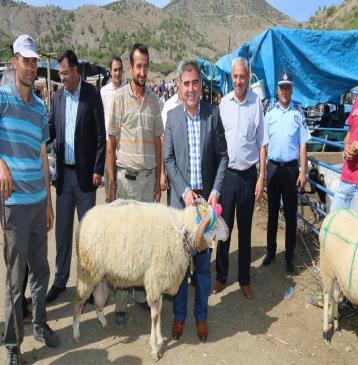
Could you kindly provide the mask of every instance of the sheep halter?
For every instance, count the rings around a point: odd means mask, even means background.
[[[188,230],[187,232],[183,226],[180,230],[176,225],[174,220],[172,216],[170,215],[171,222],[174,230],[180,237],[183,244],[184,250],[186,254],[190,257],[194,257],[197,253],[197,250],[192,240],[189,235]]]

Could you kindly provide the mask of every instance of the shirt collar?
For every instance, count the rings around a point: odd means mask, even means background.
[[[193,121],[196,120],[200,119],[200,102],[199,102],[196,112],[194,116],[195,117],[191,117],[191,115],[189,115],[186,109],[185,104],[184,105],[184,110],[186,117]]]
[[[131,87],[131,83],[129,81],[128,86],[128,88],[130,96],[136,99],[137,99],[137,97],[134,93]],[[147,85],[145,85],[145,89],[143,98],[143,100],[148,92],[148,88]]]
[[[34,105],[35,103],[35,99],[34,90],[35,89],[31,88],[30,95],[30,102],[28,103],[25,102],[22,98],[17,88],[15,83],[12,83],[10,87],[11,87],[12,92],[18,100],[20,100],[26,104],[29,105]]]
[[[232,91],[232,95],[230,96],[230,100],[232,100],[239,104],[240,105],[242,105],[253,100],[252,95],[253,94],[251,90],[248,87],[244,100],[242,101],[238,100],[235,93],[235,90]]]
[[[81,88],[82,79],[81,76],[80,76],[78,85],[76,90],[74,94],[73,94],[67,90],[65,88],[64,91],[65,96],[70,96],[75,98],[79,98],[79,96]]]

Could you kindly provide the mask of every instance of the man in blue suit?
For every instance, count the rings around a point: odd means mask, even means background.
[[[168,113],[164,139],[164,161],[171,189],[170,206],[180,209],[194,204],[197,197],[202,195],[213,206],[217,203],[223,187],[228,160],[226,142],[218,108],[200,100],[202,89],[202,83],[200,69],[194,60],[185,60],[178,65],[178,84],[183,103]],[[194,315],[196,319],[198,336],[203,341],[207,340],[208,330],[207,322],[208,300],[210,289],[210,269],[211,249],[196,255],[194,259],[195,265],[195,300]],[[188,282],[185,277],[173,302],[174,320],[172,330],[173,339],[178,339],[183,331],[183,325],[186,318],[187,310]]]
[[[55,301],[60,293],[64,291],[69,277],[71,261],[74,212],[76,207],[79,222],[86,212],[96,204],[96,189],[101,183],[104,171],[106,140],[103,106],[99,91],[92,85],[84,81],[80,76],[78,58],[72,50],[67,50],[59,57],[59,76],[63,85],[63,89],[59,90],[53,98],[51,111],[49,117],[49,126],[51,138],[54,142],[57,160],[56,203],[56,270],[54,283],[48,293],[46,299],[48,303]]]

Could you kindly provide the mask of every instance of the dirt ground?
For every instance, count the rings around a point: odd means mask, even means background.
[[[194,318],[192,314],[194,289],[190,288],[188,314],[183,336],[177,342],[171,339],[172,308],[170,300],[166,298],[163,303],[162,322],[162,332],[166,340],[164,354],[158,363],[163,365],[200,364],[206,365],[237,364],[357,364],[358,344],[357,337],[358,325],[357,316],[341,319],[342,337],[334,336],[331,350],[322,341],[322,310],[309,304],[306,296],[313,293],[310,288],[314,286],[310,260],[302,244],[298,244],[296,253],[297,275],[292,278],[286,276],[284,268],[283,242],[284,232],[281,228],[278,237],[279,250],[276,261],[267,268],[259,267],[265,252],[267,210],[263,202],[255,210],[252,238],[252,263],[251,276],[254,299],[250,301],[243,296],[237,282],[237,231],[234,227],[230,253],[230,272],[228,284],[222,293],[209,296],[209,336],[207,342],[201,343],[196,335]],[[114,305],[111,299],[105,310],[109,326],[103,330],[97,321],[93,305],[86,305],[81,321],[81,334],[80,343],[75,343],[72,338],[72,315],[75,290],[76,270],[75,252],[73,252],[71,275],[67,289],[54,304],[48,306],[49,325],[61,335],[62,343],[59,348],[49,349],[32,339],[32,325],[26,326],[22,350],[27,364],[39,364],[67,365],[84,364],[103,365],[107,364],[130,365],[152,364],[149,341],[150,327],[150,314],[132,302],[128,310],[126,328],[118,329],[114,322]],[[53,282],[55,254],[54,230],[49,233],[49,260],[51,271],[50,286]],[[3,299],[5,275],[5,264],[0,260],[0,292]],[[0,332],[4,331],[4,301],[0,300]],[[289,301],[282,297],[289,286],[294,286],[294,295]],[[0,346],[0,364],[6,364],[6,349]],[[104,203],[104,189],[100,188],[97,197],[97,204]],[[212,279],[215,272],[215,252],[212,254]],[[305,243],[309,247],[313,247],[311,240],[307,239]],[[1,250],[3,245],[1,237]]]

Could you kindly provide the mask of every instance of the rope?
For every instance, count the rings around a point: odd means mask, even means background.
[[[187,255],[190,261],[189,264],[191,277],[193,275],[194,269],[194,261],[193,257],[197,252],[196,248],[191,244],[190,239],[187,233],[185,230],[184,225],[181,230],[178,228],[174,220],[173,215],[169,214],[170,219],[172,224],[173,230],[178,234],[181,239],[183,243],[185,253],[187,253]]]
[[[1,198],[1,224],[3,232],[4,242],[4,259],[7,271],[10,293],[10,298],[12,309],[13,319],[16,338],[17,347],[20,365],[24,364],[22,355],[20,347],[21,346],[20,339],[20,334],[18,326],[16,313],[15,308],[13,291],[11,269],[9,257],[9,250],[6,232],[5,229],[6,224],[5,211],[5,200],[3,196]]]
[[[184,227],[184,225],[180,230],[177,226],[172,215],[170,214],[169,216],[171,221],[173,230],[178,234],[182,241],[186,252],[187,252],[189,256],[193,256],[194,251],[187,233]]]

